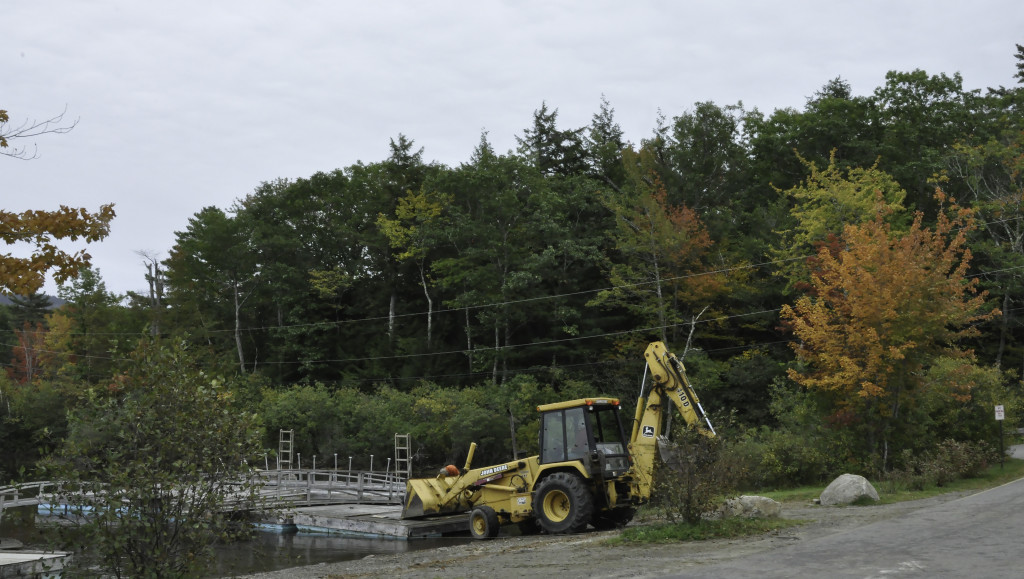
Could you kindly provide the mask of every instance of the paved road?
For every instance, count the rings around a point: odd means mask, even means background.
[[[757,554],[697,568],[673,577],[686,578],[727,578],[731,579],[799,577],[848,578],[1014,578],[1024,577],[1024,478],[996,488],[915,512],[895,520],[888,520]]]

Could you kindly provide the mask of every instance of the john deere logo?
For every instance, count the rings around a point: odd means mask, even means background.
[[[498,472],[506,471],[510,467],[506,464],[490,468],[480,471],[479,476],[485,476]]]
[[[643,429],[642,436],[645,437],[654,437],[655,435],[655,430],[653,426],[644,426]]]

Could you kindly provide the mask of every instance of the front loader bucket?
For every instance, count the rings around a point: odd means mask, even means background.
[[[461,500],[461,493],[452,495],[451,490],[456,483],[459,477],[440,477],[434,478],[408,479],[405,502],[401,518],[410,519],[433,515],[449,514],[469,511],[469,504]]]
[[[406,496],[401,518],[404,519],[418,518],[425,516],[425,512],[423,502],[419,495],[415,491],[410,480],[407,484]]]

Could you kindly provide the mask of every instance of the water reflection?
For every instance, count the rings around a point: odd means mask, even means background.
[[[373,539],[332,534],[259,532],[253,539],[217,546],[215,567],[209,577],[226,577],[286,569],[298,566],[358,559],[371,555],[380,555],[435,548],[471,542],[470,537],[437,538],[406,540],[381,538]],[[46,541],[41,530],[53,519],[37,515],[35,507],[19,507],[4,510],[0,523],[0,537],[19,540],[27,547],[46,548]]]
[[[447,546],[472,541],[468,537],[403,540],[395,539],[374,539],[335,535],[298,533],[280,534],[262,531],[252,540],[219,546],[217,556],[217,566],[212,577],[218,577],[277,570],[298,566],[358,559],[371,555],[389,554]]]
[[[4,509],[0,518],[0,538],[14,539],[21,542],[27,547],[45,549],[46,541],[36,523],[36,506],[23,506]]]

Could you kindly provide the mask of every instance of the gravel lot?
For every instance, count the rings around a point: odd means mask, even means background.
[[[248,576],[261,579],[353,577],[367,578],[418,577],[456,578],[485,576],[504,570],[524,577],[535,573],[545,576],[556,575],[561,579],[607,577],[658,577],[680,572],[698,565],[765,551],[797,541],[839,532],[963,497],[971,493],[951,493],[923,500],[886,505],[837,507],[824,507],[808,504],[785,504],[782,517],[809,521],[804,524],[767,535],[737,539],[658,545],[607,545],[607,539],[616,535],[617,531],[598,532],[594,531],[568,536],[512,536],[429,550],[367,557],[359,560],[307,566]]]

